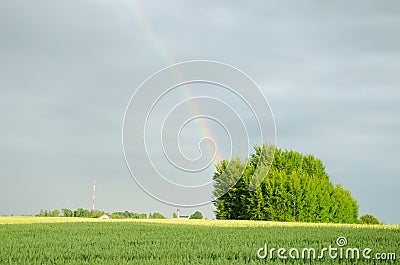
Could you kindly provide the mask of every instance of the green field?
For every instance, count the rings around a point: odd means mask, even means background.
[[[343,225],[285,223],[254,221],[183,220],[106,220],[75,218],[4,217],[0,217],[0,264],[399,264],[400,256],[400,226],[381,226]],[[260,259],[256,252],[267,244],[271,248],[286,248],[286,259],[277,258],[277,250],[273,253],[273,258]],[[358,259],[346,258],[344,254],[347,248],[359,248],[360,252],[366,248],[371,248],[370,259],[362,257]],[[288,253],[291,248],[299,249],[300,256],[304,248],[315,248],[317,258],[291,258]],[[317,259],[322,249],[330,246],[343,251],[342,259],[329,257],[325,251],[323,258]],[[345,237],[348,245],[338,248],[336,241],[337,237]],[[373,259],[377,253],[381,256],[386,255],[386,260]]]

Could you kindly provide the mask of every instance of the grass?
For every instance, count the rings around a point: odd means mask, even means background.
[[[347,237],[348,247],[371,248],[376,253],[396,253],[396,259],[400,258],[400,226],[374,226],[352,225],[321,224],[250,221],[194,220],[179,220],[173,219],[157,220],[105,220],[85,218],[41,217],[0,217],[0,264],[267,264],[297,264],[301,263],[314,264],[398,264],[398,260],[388,260],[382,261],[362,259],[356,260],[323,258],[319,260],[305,259],[293,259],[281,260],[275,255],[274,259],[259,259],[256,251],[267,243],[269,247],[300,248],[311,248],[320,249],[329,245],[336,246],[336,239],[340,236]]]

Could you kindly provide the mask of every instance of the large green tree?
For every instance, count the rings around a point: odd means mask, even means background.
[[[224,160],[217,165],[213,178],[215,182],[214,187],[214,203],[216,207],[216,219],[240,219],[282,221],[319,222],[348,223],[358,223],[358,205],[348,190],[343,189],[341,185],[334,186],[325,170],[322,161],[311,155],[303,155],[297,152],[278,149],[273,146],[264,144],[263,146],[255,146],[255,152],[245,162],[236,157],[230,161]]]

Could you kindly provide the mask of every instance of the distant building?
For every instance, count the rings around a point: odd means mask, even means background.
[[[177,219],[189,219],[190,216],[186,215],[182,215],[180,214],[180,210],[178,207],[177,212]]]
[[[105,214],[101,216],[100,215],[99,219],[110,219],[110,216],[109,216]]]

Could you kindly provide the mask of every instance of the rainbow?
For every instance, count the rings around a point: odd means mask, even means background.
[[[133,12],[133,17],[136,23],[142,30],[147,39],[152,45],[159,54],[167,66],[172,65],[177,63],[174,57],[152,26],[150,20],[142,10],[137,2],[133,0],[128,1],[129,7]],[[212,139],[216,142],[217,137],[213,133],[207,124],[206,120],[202,118],[192,120],[197,124],[198,131],[201,137],[201,138],[208,137]],[[190,107],[193,114],[197,115],[201,114],[200,107],[193,103]],[[193,96],[188,89],[179,89],[182,91],[182,95],[184,99],[188,99],[193,97]],[[217,148],[214,161],[216,163],[223,159]],[[177,80],[184,80],[182,77]],[[209,150],[210,153],[215,150]]]

